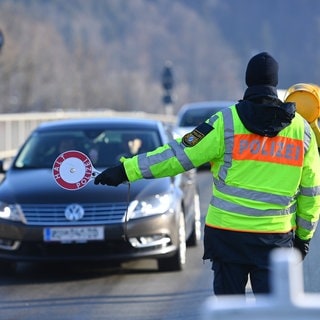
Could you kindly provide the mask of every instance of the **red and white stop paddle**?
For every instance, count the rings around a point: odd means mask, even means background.
[[[79,151],[75,150],[70,150],[62,153],[58,156],[54,162],[52,169],[52,173],[54,178],[58,185],[64,189],[73,191],[74,190],[79,190],[85,186],[100,173],[93,166],[89,157],[85,154]]]

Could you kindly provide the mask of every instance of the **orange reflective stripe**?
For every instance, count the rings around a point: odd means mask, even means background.
[[[238,160],[251,160],[276,163],[297,166],[302,166],[303,160],[303,140],[294,139],[280,136],[272,137],[274,138],[260,136],[255,134],[237,134],[234,136],[233,159]]]

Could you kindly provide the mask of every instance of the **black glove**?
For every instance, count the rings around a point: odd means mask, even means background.
[[[94,183],[94,184],[98,185],[99,183],[103,185],[117,186],[122,183],[129,180],[128,179],[123,164],[121,163],[120,165],[106,169],[95,178]]]
[[[296,236],[294,240],[294,247],[299,250],[302,256],[303,261],[309,250],[309,244],[310,240],[302,240]]]

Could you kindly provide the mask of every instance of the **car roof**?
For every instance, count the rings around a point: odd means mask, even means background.
[[[219,107],[228,107],[234,104],[235,102],[236,101],[226,100],[215,100],[211,101],[203,101],[195,102],[184,104],[181,108],[179,112],[179,114],[185,112],[186,110],[197,109],[201,108],[204,109],[204,108],[207,109]]]
[[[212,101],[203,101],[188,103],[183,105],[180,109],[177,115],[176,126],[178,127],[182,126],[183,127],[193,126],[200,121],[206,120],[204,118],[208,117],[208,113],[215,113],[224,108],[229,107],[235,104],[235,101],[223,100],[214,100]],[[185,120],[185,118],[189,118],[191,116],[193,120]],[[184,122],[191,122],[189,125]]]
[[[57,130],[70,129],[100,127],[116,128],[120,126],[130,129],[139,128],[151,129],[158,128],[162,126],[162,122],[159,120],[150,119],[132,118],[83,118],[79,119],[74,119],[58,120],[41,123],[36,130],[39,131],[53,131]]]

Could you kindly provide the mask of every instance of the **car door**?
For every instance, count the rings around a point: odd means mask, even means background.
[[[183,207],[185,218],[187,235],[191,235],[190,234],[194,228],[195,214],[195,205],[196,201],[195,198],[198,197],[197,176],[197,169],[192,169],[185,172],[175,177],[175,182],[182,191],[183,193]],[[166,132],[170,141],[173,139],[173,132],[170,128],[166,128]]]

